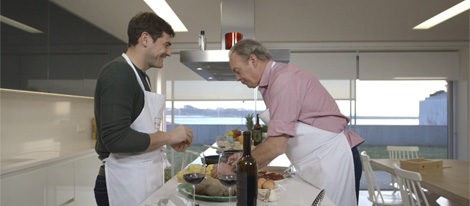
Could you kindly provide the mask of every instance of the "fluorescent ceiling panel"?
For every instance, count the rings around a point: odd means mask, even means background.
[[[3,23],[7,24],[11,26],[27,32],[32,33],[43,33],[43,32],[35,28],[22,23],[9,18],[4,16],[0,15],[0,21]]]
[[[428,29],[449,19],[469,9],[470,7],[470,0],[464,0],[458,4],[444,11],[433,17],[414,27],[413,29],[417,30],[421,30]]]
[[[165,0],[144,0],[144,1],[155,13],[166,21],[171,25],[175,32],[187,32],[188,30],[171,8]]]

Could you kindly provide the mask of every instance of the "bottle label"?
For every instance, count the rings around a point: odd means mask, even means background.
[[[254,145],[257,145],[261,143],[262,139],[262,131],[260,130],[253,130],[252,136]]]

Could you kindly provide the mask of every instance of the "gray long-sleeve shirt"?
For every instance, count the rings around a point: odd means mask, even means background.
[[[101,160],[108,157],[110,153],[128,153],[141,152],[147,149],[150,143],[150,139],[149,134],[136,131],[129,127],[139,115],[144,106],[144,94],[136,78],[134,71],[127,63],[124,58],[120,56],[106,64],[102,67],[98,77],[95,91],[94,104],[94,110],[97,126],[97,139],[95,149]],[[150,89],[145,79],[146,75],[144,72],[136,68],[148,92]]]

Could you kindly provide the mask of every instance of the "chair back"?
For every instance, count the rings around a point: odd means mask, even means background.
[[[361,158],[363,169],[365,173],[366,181],[368,185],[369,200],[373,203],[384,202],[384,200],[379,186],[377,182],[376,177],[374,173],[370,164],[370,159],[366,151],[362,151],[361,154]]]
[[[399,189],[405,206],[423,206],[421,205],[429,206],[429,204],[420,183],[422,179],[420,173],[415,172],[402,169],[395,163],[394,168],[395,175],[397,176]]]
[[[415,159],[419,157],[419,147],[415,146],[387,146],[387,148],[386,148],[389,154],[389,159]]]

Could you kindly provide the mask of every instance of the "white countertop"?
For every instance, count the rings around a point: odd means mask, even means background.
[[[258,205],[268,205],[272,206],[274,205],[278,206],[283,205],[310,205],[318,194],[319,194],[320,190],[304,181],[299,177],[294,175],[280,182],[283,191],[279,195],[279,200],[272,202],[263,202],[258,199]],[[169,206],[174,205],[186,205],[193,200],[178,191],[178,182],[176,176],[174,176],[159,189],[148,197],[140,206],[144,206],[165,205]],[[286,155],[284,154],[279,156],[270,163],[269,166],[279,166],[286,167],[290,166],[290,162]],[[198,200],[199,205],[204,206],[228,206],[228,202],[210,202]],[[328,197],[325,197],[320,205],[327,206],[334,205]],[[212,155],[216,153],[214,149],[210,148],[204,151],[204,155]]]
[[[299,177],[294,176],[281,181],[280,186],[282,191],[278,193],[279,198],[277,201],[271,202],[264,202],[258,199],[258,205],[280,206],[285,205],[311,205],[313,201],[320,191],[319,189],[310,185],[299,178]],[[176,177],[174,177],[168,181],[158,190],[146,199],[140,206],[148,206],[167,205],[165,206],[188,205],[192,200],[192,198],[186,196],[178,191],[178,186],[179,184]],[[229,206],[229,202],[211,202],[200,200],[195,200],[201,206]],[[328,197],[325,197],[321,202],[321,206],[332,206],[334,205]],[[232,205],[236,205],[236,198],[232,201]]]
[[[38,167],[47,166],[48,164],[55,163],[72,159],[85,155],[89,154],[94,153],[95,140],[89,139],[81,139],[72,142],[68,141],[65,143],[57,142],[53,142],[49,145],[43,145],[38,148],[31,148],[31,149],[19,152],[16,154],[2,154],[0,161],[1,176],[3,177],[21,171]]]

